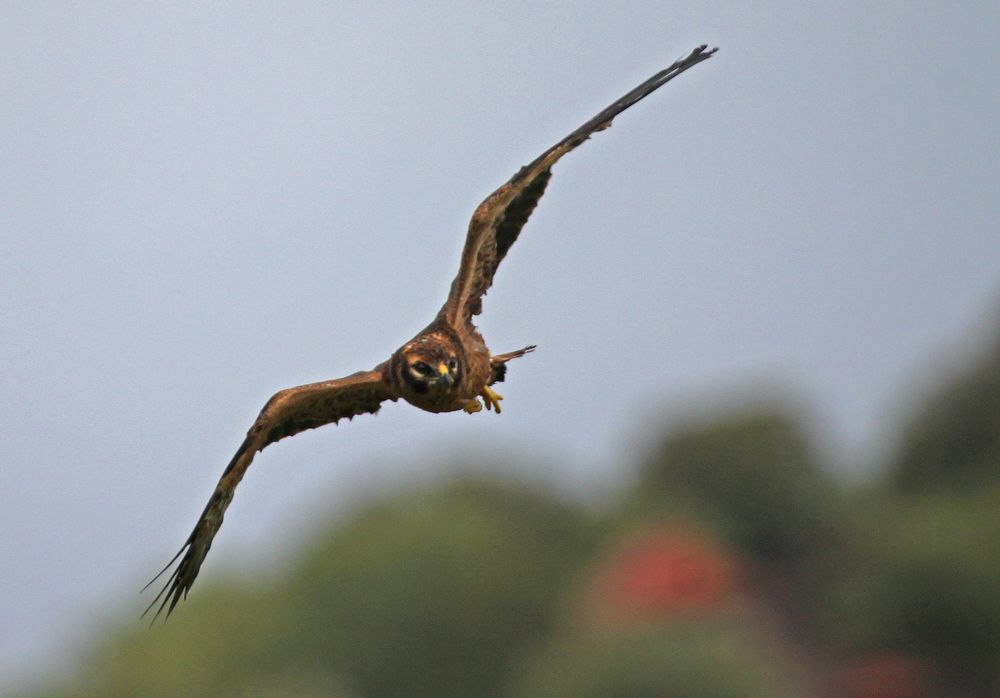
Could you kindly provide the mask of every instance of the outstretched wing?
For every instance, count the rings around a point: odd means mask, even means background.
[[[717,49],[708,50],[705,44],[635,88],[574,131],[521,170],[479,205],[473,215],[462,255],[460,268],[441,313],[454,326],[470,322],[472,317],[481,311],[481,299],[491,285],[497,268],[541,198],[551,175],[551,168],[559,159],[588,139],[593,133],[608,128],[615,117],[681,73],[714,54]]]
[[[144,589],[149,587],[183,555],[179,564],[143,614],[148,613],[163,598],[153,620],[167,607],[167,618],[183,595],[187,595],[222,523],[225,511],[232,499],[234,492],[257,452],[274,442],[297,433],[365,413],[376,413],[385,400],[396,400],[399,396],[386,376],[384,363],[370,371],[361,371],[345,378],[300,386],[279,391],[267,402],[224,472],[209,501],[192,532],[178,553]]]

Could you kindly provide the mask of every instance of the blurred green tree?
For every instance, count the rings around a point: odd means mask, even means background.
[[[677,430],[667,436],[642,469],[638,485],[633,495],[643,516],[652,512],[695,522],[729,542],[738,552],[766,563],[793,563],[827,545],[838,527],[838,493],[831,481],[819,467],[802,431],[794,420],[777,411],[769,410],[738,415],[730,418]]]
[[[941,488],[968,490],[985,486],[1000,487],[1000,341],[995,341],[990,350],[926,401],[903,432],[898,455],[890,466],[893,484],[902,491],[910,493],[925,492]]]
[[[412,496],[374,508],[347,525],[335,528],[324,536],[292,580],[288,591],[302,601],[295,623],[297,640],[288,661],[311,674],[330,666],[352,679],[365,698],[384,696],[498,696],[514,654],[547,638],[559,610],[558,598],[588,558],[593,545],[591,529],[578,511],[533,488],[465,481],[417,498]]]
[[[130,615],[114,632],[93,631],[80,672],[64,685],[42,695],[87,698],[173,698],[177,696],[218,696],[222,698],[255,695],[257,687],[267,685],[269,697],[313,696],[348,697],[356,694],[341,690],[344,684],[330,672],[312,676],[288,668],[270,652],[274,643],[291,634],[288,611],[283,598],[259,587],[230,582],[226,584],[208,583],[166,624],[151,628]]]
[[[959,499],[950,495],[929,495],[904,499],[869,496],[869,512],[858,516],[856,532],[849,547],[844,550],[829,581],[829,592],[821,605],[828,622],[827,639],[843,653],[856,656],[874,652],[897,651],[929,661],[956,695],[994,695],[1000,687],[1000,568],[1000,489],[990,489]]]

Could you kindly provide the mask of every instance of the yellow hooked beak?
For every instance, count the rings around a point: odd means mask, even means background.
[[[440,362],[438,368],[439,375],[438,378],[438,382],[442,382],[449,386],[455,381],[451,375],[446,363]]]

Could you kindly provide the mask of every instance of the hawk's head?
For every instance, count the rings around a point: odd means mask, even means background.
[[[460,380],[460,366],[455,352],[449,347],[424,343],[413,346],[405,347],[399,355],[398,373],[406,384],[415,392],[420,394],[449,392]]]

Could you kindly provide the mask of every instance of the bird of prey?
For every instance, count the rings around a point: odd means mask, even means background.
[[[472,321],[482,310],[482,299],[494,280],[494,274],[545,191],[554,163],[596,133],[609,127],[615,117],[681,73],[715,54],[704,44],[624,95],[521,169],[513,177],[485,199],[473,213],[461,257],[459,269],[443,307],[428,326],[373,369],[341,378],[280,390],[266,403],[224,472],[199,519],[179,552],[144,589],[148,587],[182,558],[144,614],[149,612],[162,598],[153,620],[166,608],[166,618],[191,589],[237,487],[256,454],[269,445],[287,436],[366,413],[376,413],[384,402],[402,399],[421,409],[436,413],[463,410],[471,414],[485,408],[500,413],[502,397],[490,387],[504,380],[508,362],[533,350],[532,346],[493,356]]]

